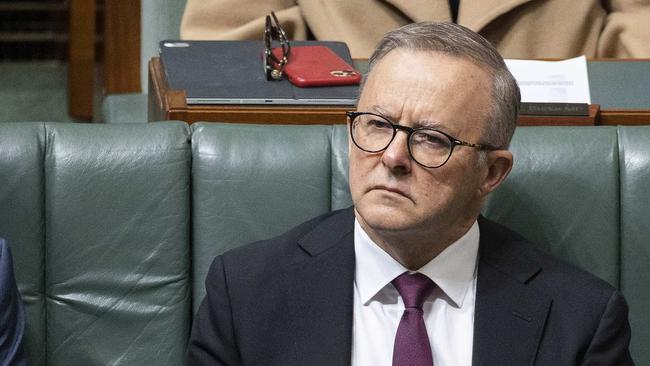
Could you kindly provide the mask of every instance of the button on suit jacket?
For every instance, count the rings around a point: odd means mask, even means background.
[[[351,365],[354,266],[354,213],[350,208],[313,219],[278,237],[239,248],[215,258],[206,279],[207,294],[196,315],[188,348],[189,365]],[[628,349],[630,334],[626,303],[618,291],[595,276],[572,267],[534,248],[521,236],[487,219],[479,218],[480,238],[474,333],[473,365],[633,365]]]

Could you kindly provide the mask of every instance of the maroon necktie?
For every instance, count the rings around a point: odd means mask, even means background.
[[[393,366],[433,366],[433,361],[431,349],[423,317],[423,311],[422,306],[426,298],[436,286],[429,278],[424,275],[417,273],[411,275],[405,272],[393,280],[392,283],[398,291],[403,300],[405,308],[397,330],[394,346],[393,355]]]

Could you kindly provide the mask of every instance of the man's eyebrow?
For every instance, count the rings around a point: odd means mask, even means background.
[[[412,124],[412,128],[430,128],[442,131],[442,132],[449,133],[448,129],[442,123],[435,120],[428,120],[424,120],[416,121],[408,121]],[[371,105],[367,111],[373,113],[375,113],[387,119],[393,123],[398,123],[398,118],[394,115],[385,109],[378,105]]]
[[[433,120],[422,120],[418,121],[413,121],[412,123],[412,127],[415,128],[427,128],[438,129],[444,132],[445,128],[443,124],[437,121]]]
[[[385,110],[385,109],[378,105],[373,105],[366,111],[373,113],[375,113],[390,120],[390,121],[394,121],[395,117],[395,116]]]

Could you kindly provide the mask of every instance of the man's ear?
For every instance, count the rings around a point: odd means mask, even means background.
[[[493,191],[505,180],[512,168],[514,159],[511,152],[507,150],[494,150],[486,153],[486,172],[481,187],[481,192],[484,197]]]

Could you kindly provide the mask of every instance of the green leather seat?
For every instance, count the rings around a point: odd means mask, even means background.
[[[276,235],[301,222],[330,210],[330,165],[329,126],[279,126],[267,129],[254,125],[239,125],[200,123],[192,125],[193,135],[192,145],[193,223],[193,294],[195,311],[205,293],[204,280],[213,257],[237,246]]]
[[[0,236],[7,240],[12,250],[16,277],[25,307],[28,322],[25,334],[28,353],[34,365],[44,365],[46,361],[46,327],[45,254],[44,163],[43,159],[45,152],[45,125],[41,123],[20,122],[16,123],[4,123],[0,124]]]
[[[27,351],[34,365],[180,365],[194,310],[204,295],[203,279],[213,256],[245,243],[275,235],[310,217],[352,204],[347,186],[347,126],[271,126],[200,123],[189,126],[180,122],[126,124],[0,123],[0,235],[8,240],[14,255],[17,279],[28,312]],[[630,305],[633,356],[637,364],[650,364],[650,315],[650,296],[647,289],[650,284],[650,227],[647,223],[650,216],[650,127],[518,128],[511,147],[516,163],[510,177],[488,201],[483,214],[521,232],[541,247],[601,277],[622,290]]]
[[[640,127],[619,127],[620,186],[620,220],[621,224],[620,241],[620,248],[621,274],[620,281],[621,289],[630,306],[630,321],[632,325],[632,341],[631,350],[637,365],[650,365],[650,292],[650,148],[650,129],[646,126]]]
[[[11,244],[20,289],[27,307],[27,350],[33,365],[181,365],[190,323],[190,157],[189,130],[184,123],[124,125],[103,125],[4,123],[0,126],[0,208],[0,233]]]
[[[619,166],[616,127],[583,128],[579,127],[552,128],[546,127],[517,128],[511,147],[515,161],[511,175],[491,197],[484,211],[486,216],[504,224],[524,234],[529,239],[556,255],[607,280],[611,284],[618,287],[620,270],[619,221]]]

